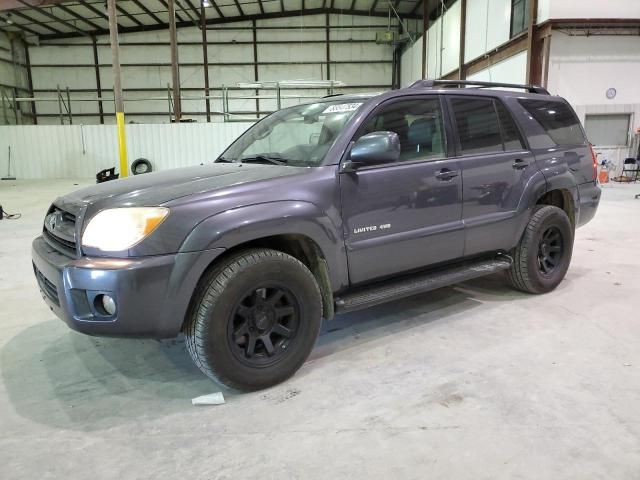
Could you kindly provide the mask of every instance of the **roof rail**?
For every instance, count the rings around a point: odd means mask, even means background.
[[[547,95],[551,94],[543,87],[535,85],[513,84],[507,83],[491,82],[464,80],[419,80],[412,84],[409,88],[435,88],[439,86],[448,87],[455,87],[459,88],[467,86],[478,88],[493,88],[498,87],[518,89],[522,89],[532,93]]]

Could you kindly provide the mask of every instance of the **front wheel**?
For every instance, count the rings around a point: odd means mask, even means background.
[[[195,364],[209,377],[231,388],[244,391],[258,390],[280,383],[295,373],[305,361],[311,351],[319,333],[322,315],[322,303],[320,291],[314,277],[305,265],[290,255],[270,249],[253,249],[236,254],[212,269],[202,280],[196,293],[185,329],[186,346]]]
[[[566,213],[558,207],[546,205],[538,205],[534,210],[519,244],[514,250],[514,257],[512,266],[507,272],[507,277],[511,285],[518,290],[530,293],[545,293],[555,289],[565,276],[571,260],[574,235],[574,230]]]

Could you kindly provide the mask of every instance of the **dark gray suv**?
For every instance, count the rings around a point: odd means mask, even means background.
[[[46,214],[42,235],[33,241],[33,268],[45,301],[72,329],[92,335],[167,338],[183,333],[192,359],[206,375],[241,391],[264,388],[287,379],[304,363],[316,340],[322,319],[331,320],[336,313],[352,311],[502,270],[513,287],[529,293],[544,293],[558,286],[570,265],[575,228],[588,222],[596,212],[600,196],[593,153],[577,117],[566,101],[534,86],[446,81],[419,81],[408,88],[375,95],[339,95],[281,110],[256,123],[211,164],[151,174],[105,183],[58,198]]]

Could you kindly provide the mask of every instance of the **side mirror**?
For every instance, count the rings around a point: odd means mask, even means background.
[[[401,150],[399,137],[397,133],[388,131],[379,131],[367,134],[358,139],[351,149],[349,160],[344,165],[343,171],[353,171],[362,166],[397,162],[400,158],[400,154]]]

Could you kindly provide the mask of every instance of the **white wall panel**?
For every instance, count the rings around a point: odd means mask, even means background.
[[[549,88],[552,93],[565,96],[570,102],[579,105],[598,103],[614,104],[619,103],[623,104],[640,103],[640,37],[627,36],[613,37],[602,36],[584,37],[570,36],[554,31],[551,42],[549,70]],[[615,98],[610,100],[606,98],[607,88],[616,88],[617,94]]]
[[[257,20],[258,62],[288,62],[280,65],[258,65],[258,77],[260,81],[275,81],[289,79],[326,79],[326,15]],[[121,34],[122,85],[125,90],[125,110],[131,120],[138,122],[167,122],[166,88],[172,81],[168,31]],[[390,62],[385,64],[337,64],[331,66],[330,76],[351,85],[390,85],[392,46],[373,44],[376,32],[387,28],[388,18],[356,17],[345,15],[329,15],[331,27],[351,27],[330,30],[330,38],[345,43],[330,43],[331,61],[346,62],[368,60]],[[35,89],[55,89],[57,85],[79,90],[96,88],[96,82],[92,48],[86,38],[64,40],[69,46],[44,46],[32,48],[33,80]],[[233,42],[253,42],[252,22],[235,22],[225,26],[210,26],[207,33],[209,42],[228,42],[223,45],[210,45],[208,51],[210,88],[233,87],[240,82],[251,82],[255,81],[253,45]],[[187,98],[203,94],[204,74],[202,63],[201,33],[198,28],[183,28],[178,30],[178,42],[195,42],[195,45],[179,45],[181,87],[194,90],[183,90],[183,110],[189,112],[205,112],[205,102]],[[113,89],[111,54],[107,36],[98,37],[98,55],[101,66],[99,73],[103,90]],[[98,119],[96,102],[79,103],[73,100],[84,95],[80,92],[72,92],[72,111],[82,113],[96,113],[96,116],[74,118],[74,123],[90,122]],[[113,110],[112,93],[103,91],[105,122],[110,123]],[[38,113],[58,114],[58,103],[37,102]],[[71,68],[37,68],[38,63],[59,64],[85,63],[91,66]],[[255,101],[232,100],[231,110],[249,110],[255,107]],[[55,116],[38,118],[41,124],[57,124],[60,120]],[[132,42],[165,42],[165,45],[126,45]],[[323,0],[307,0],[307,8],[313,8],[314,2],[321,6]],[[165,66],[125,66],[131,64],[161,63]],[[273,102],[267,101],[261,104],[261,110],[269,110]],[[38,92],[37,97],[55,97],[55,93]],[[221,109],[221,102],[212,100],[212,109]],[[286,9],[302,2],[296,0],[285,4]],[[137,92],[130,89],[161,89],[158,91]],[[294,41],[290,44],[262,43],[261,42]],[[247,64],[219,66],[215,63],[245,63]],[[300,99],[289,99],[281,104],[298,103]],[[392,18],[391,29],[397,29],[397,21]],[[323,43],[305,44],[304,40],[315,40]],[[279,9],[279,1],[262,3],[273,4]],[[362,39],[371,43],[347,42]],[[349,0],[336,0],[336,6]],[[161,115],[143,115],[146,111]],[[319,62],[315,64],[306,64],[297,62]],[[145,101],[141,97],[153,97]],[[316,91],[319,97],[323,92]]]
[[[629,36],[613,36],[573,37],[554,31],[551,40],[548,89],[551,93],[565,97],[572,105],[583,123],[586,114],[631,113],[631,131],[640,128],[640,60],[640,38]],[[630,153],[628,148],[603,148],[596,146],[596,150],[601,151],[603,156],[611,161],[620,169],[622,162]],[[616,88],[616,96],[610,100],[606,96],[606,91],[610,88]]]
[[[100,170],[118,165],[118,152],[116,130],[113,126],[101,125],[79,126],[0,126],[0,170],[6,172],[8,147],[11,147],[13,173],[20,179],[74,178],[92,178]],[[126,130],[129,162],[141,157],[149,159],[157,171],[213,161],[229,144],[253,123],[221,123],[216,124],[149,125],[127,125]]]
[[[443,23],[443,46],[442,69],[442,74],[444,75],[458,68],[459,59],[461,6],[461,2],[455,2],[445,13]]]
[[[468,76],[468,80],[487,81],[522,84],[526,84],[526,61],[527,57],[525,51],[512,56],[487,68]]]
[[[413,45],[403,52],[401,59],[401,86],[405,87],[422,77],[422,37],[419,37]]]
[[[465,41],[465,62],[468,62],[482,55],[486,52],[508,41],[510,34],[510,20],[511,0],[467,0],[466,30]]]
[[[32,71],[33,85],[34,89],[55,89],[58,84],[63,90],[67,87],[72,89],[91,88],[95,88],[95,71],[93,67],[58,68],[42,67],[37,67],[33,66]]]
[[[575,18],[640,18],[640,1],[636,0],[547,0],[549,4],[549,18],[560,18],[564,19]]]

